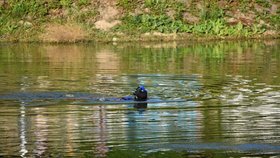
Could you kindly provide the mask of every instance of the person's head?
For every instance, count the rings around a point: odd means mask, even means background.
[[[147,91],[144,86],[140,86],[142,85],[138,86],[133,94],[134,96],[134,100],[139,101],[146,101],[148,97]]]

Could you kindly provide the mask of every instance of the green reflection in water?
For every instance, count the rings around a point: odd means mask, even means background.
[[[62,79],[69,79],[74,82],[80,80],[89,79],[97,74],[113,74],[117,75],[122,74],[199,74],[213,78],[228,75],[235,75],[248,76],[259,79],[267,83],[279,83],[279,77],[272,77],[280,74],[279,63],[279,46],[278,41],[258,42],[211,42],[203,44],[189,43],[174,43],[150,44],[142,45],[138,44],[124,45],[118,45],[114,46],[110,45],[85,44],[77,45],[60,45],[18,44],[1,44],[0,53],[0,58],[1,64],[0,71],[2,75],[9,75],[11,78],[9,82],[14,82],[25,76],[35,76],[39,78]],[[81,86],[86,86],[84,82]]]
[[[77,75],[87,73],[91,74],[98,73],[114,73],[118,74],[127,73],[138,73],[183,74],[200,74],[212,76],[228,74],[249,75],[264,76],[262,75],[278,74],[279,70],[277,69],[279,57],[277,40],[273,41],[263,42],[254,41],[254,42],[243,41],[239,42],[211,42],[202,44],[192,43],[178,43],[147,44],[107,45],[90,44],[70,45],[55,45],[23,44],[1,44],[0,52],[1,72],[9,71],[11,73],[20,74],[26,72],[34,73],[40,75],[47,73],[51,75],[61,75],[67,78],[67,75]],[[46,67],[49,68],[46,73]]]
[[[88,156],[92,155],[115,157],[122,153],[126,155],[134,154],[142,156],[158,156],[157,154],[175,155],[183,157],[188,155],[202,157],[228,156],[228,152],[232,155],[242,156],[277,155],[279,147],[272,146],[279,143],[279,100],[280,66],[279,41],[268,41],[213,42],[203,43],[164,43],[101,45],[93,43],[72,45],[11,44],[0,44],[0,94],[9,92],[42,91],[53,92],[57,91],[98,93],[102,95],[118,97],[126,95],[140,83],[145,84],[151,96],[163,99],[178,98],[191,98],[192,101],[185,103],[174,103],[150,104],[147,109],[141,111],[128,105],[85,106],[79,105],[69,105],[63,102],[53,106],[39,107],[25,107],[14,101],[0,100],[0,124],[5,125],[0,127],[0,137],[2,144],[0,148],[0,156],[32,156]],[[263,148],[263,152],[255,151]],[[182,152],[177,152],[178,146]],[[268,147],[264,144],[273,144]]]

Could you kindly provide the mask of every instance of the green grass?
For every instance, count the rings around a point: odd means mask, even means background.
[[[277,30],[279,30],[280,28],[280,17],[278,12],[278,15],[273,15],[269,17],[273,28]]]
[[[226,24],[226,23],[223,19],[219,19],[211,20],[213,19],[203,21],[198,24],[187,24],[180,20],[174,20],[169,17],[165,15],[150,15],[145,14],[141,15],[133,16],[129,15],[123,18],[123,24],[115,28],[116,30],[133,34],[149,32],[174,33],[192,33],[198,35],[204,35],[227,36],[249,36],[265,32],[265,29],[255,25],[252,27],[247,27],[240,23],[234,26],[230,26]]]
[[[268,0],[256,0],[254,1],[264,7],[268,8],[272,6],[271,5]]]
[[[203,7],[200,13],[200,19],[203,20],[215,19],[219,19],[224,17],[224,10],[221,8],[215,3],[211,3],[207,4],[207,2]]]
[[[27,32],[31,36],[36,36],[36,34],[41,32],[43,27],[45,23],[53,22],[57,23],[61,22],[62,23],[68,22],[68,20],[74,23],[80,23],[85,25],[89,25],[91,19],[97,15],[97,10],[92,8],[90,9],[82,10],[82,8],[88,7],[91,1],[89,0],[54,0],[50,1],[42,0],[8,0],[8,7],[0,6],[0,38],[4,39],[19,39],[28,38]],[[50,14],[50,11],[57,11],[57,14]],[[67,12],[67,15],[58,15],[62,12]]]
[[[165,15],[152,15],[144,14],[142,15],[133,16],[129,15],[125,16],[122,20],[123,20],[124,24],[117,27],[116,30],[120,31],[129,32],[134,32],[136,31],[142,33],[153,31],[157,31],[162,33],[187,32],[189,28],[182,21],[178,20],[173,20],[169,17]]]
[[[247,27],[242,24],[243,23],[239,23],[236,25],[232,26],[228,26],[225,22],[225,21],[221,19],[216,19],[218,20],[209,20],[205,21],[202,23],[196,25],[195,24],[192,32],[196,34],[200,34],[224,36],[249,36],[261,33],[262,33],[266,30],[263,28],[261,28],[255,25],[252,27]]]
[[[9,1],[10,9],[5,11],[9,12],[7,13],[10,15],[14,18],[22,18],[25,16],[29,15],[35,18],[40,18],[44,17],[47,13],[48,9],[44,4],[44,1],[34,0],[16,0],[14,1]]]
[[[0,38],[17,39],[30,38],[39,31],[39,27],[38,26],[43,23],[46,19],[47,11],[48,13],[48,9],[49,8],[44,5],[44,1],[34,0],[10,0],[9,2],[8,0],[9,6],[10,7],[2,8],[1,7],[0,28]]]
[[[173,33],[185,33],[202,36],[219,36],[248,37],[261,34],[267,29],[263,26],[257,25],[257,21],[264,20],[267,24],[268,29],[279,30],[279,10],[276,15],[272,15],[268,12],[263,15],[256,14],[256,23],[249,26],[245,26],[241,23],[234,25],[228,25],[224,19],[229,16],[227,13],[231,6],[220,7],[216,1],[206,0],[198,3],[202,4],[201,8],[197,8],[196,1],[188,1],[190,8],[186,7],[186,1],[176,0],[117,0],[117,8],[122,14],[120,16],[122,23],[107,34],[112,34],[116,31],[132,35],[150,32]],[[21,38],[21,36],[28,37],[27,32],[31,35],[35,35],[40,32],[45,24],[50,23],[76,23],[84,27],[90,35],[99,34],[103,31],[96,30],[94,24],[100,15],[98,10],[99,6],[90,0],[11,0],[7,0],[8,6],[0,6],[0,39],[11,38]],[[266,0],[257,0],[253,2],[248,0],[243,0],[238,3],[240,7],[244,6],[244,13],[250,9],[249,4],[256,3],[265,7],[270,7],[271,3]],[[186,23],[183,14],[187,12],[199,18],[199,22],[194,24]],[[32,26],[25,24],[30,22]]]
[[[79,0],[78,3],[79,6],[84,6],[89,5],[90,1],[91,0]]]
[[[220,7],[215,2],[205,1],[204,5],[199,12],[200,19],[200,23],[196,24],[188,24],[183,21],[182,15],[186,9],[183,3],[177,1],[163,0],[144,0],[144,7],[149,9],[149,13],[144,13],[137,15],[131,15],[128,11],[126,15],[121,19],[123,23],[115,28],[116,31],[125,32],[131,34],[136,34],[150,32],[173,33],[191,33],[197,35],[201,35],[228,36],[244,36],[246,37],[254,35],[263,33],[265,30],[265,28],[256,25],[250,26],[252,27],[244,26],[241,22],[234,26],[227,25],[224,19],[225,15],[225,11]],[[132,1],[128,0],[119,0],[125,10],[133,5],[134,5]],[[172,11],[176,13],[171,16],[167,13]],[[248,3],[245,0],[241,3]],[[278,21],[275,17],[273,21]]]
[[[128,11],[133,11],[133,8],[134,10],[137,6],[137,1],[134,2],[134,0],[117,0],[117,5],[121,7],[126,9]]]

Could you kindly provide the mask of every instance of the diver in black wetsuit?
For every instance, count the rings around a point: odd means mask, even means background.
[[[133,98],[131,97],[130,96],[130,100],[139,101],[147,101],[148,97],[148,93],[144,86],[140,86],[142,85],[138,86],[133,94],[134,97]],[[147,108],[147,103],[145,102],[143,103],[136,103],[134,104],[134,108],[136,108],[140,110],[140,111],[144,111],[142,110]],[[123,98],[122,99],[126,100],[124,99],[128,99],[125,97]]]
[[[138,86],[133,94],[133,97],[131,96],[122,97],[121,99],[123,100],[127,100],[142,101],[147,101],[148,97],[148,93],[144,86],[140,85],[141,86]]]
[[[139,88],[138,86],[133,94],[134,96],[134,100],[137,101],[146,101],[148,98],[148,93],[144,86],[139,86]]]
[[[136,101],[134,107],[144,108],[147,107],[147,102],[145,102],[148,98],[148,93],[144,86],[139,85],[136,89],[132,96],[127,96],[120,98],[106,98],[91,94],[87,93],[75,93],[55,92],[22,92],[6,94],[2,95],[0,93],[0,100],[4,99],[5,100],[17,100],[26,104],[32,104],[32,102],[46,102],[50,101],[50,102],[54,101],[67,100],[73,101],[75,100],[86,101],[82,103],[91,102],[113,102],[132,101]]]

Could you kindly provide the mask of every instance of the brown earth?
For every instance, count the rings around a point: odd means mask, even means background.
[[[120,17],[120,12],[117,7],[117,1],[115,0],[100,0],[99,2],[99,6],[98,10],[100,14],[100,15],[95,23],[95,27],[100,30],[107,31],[108,31],[113,27],[121,23],[121,21],[117,19],[121,18]]]
[[[80,26],[73,24],[63,24],[65,25],[59,24],[48,24],[45,29],[45,32],[38,38],[42,41],[47,42],[76,42],[85,40],[87,38],[87,34]]]
[[[39,39],[42,41],[47,42],[75,42],[80,41],[87,40],[87,32],[79,26],[75,24],[67,24],[69,23],[63,24],[53,24],[51,23],[46,25],[44,32],[40,35]],[[108,31],[113,27],[121,23],[121,22],[122,21],[118,20],[121,14],[117,7],[117,0],[92,0],[92,4],[99,7],[97,9],[99,13],[99,15],[95,18],[94,27],[97,29],[104,31]],[[51,15],[54,17],[61,17],[64,10],[60,9],[59,10],[53,11]],[[92,9],[90,5],[88,9]]]

